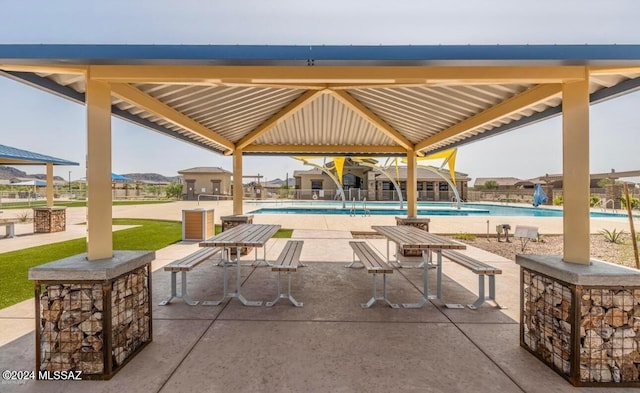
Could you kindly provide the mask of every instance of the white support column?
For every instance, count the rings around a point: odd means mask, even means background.
[[[411,150],[407,150],[407,170],[406,183],[407,205],[407,217],[414,218],[417,216],[417,160],[415,150],[409,149]]]
[[[89,72],[86,82],[87,139],[87,168],[86,172],[87,186],[87,247],[89,260],[95,260],[113,257],[112,222],[111,162],[111,95],[109,85],[104,82],[91,80]]]
[[[563,202],[564,216],[563,220],[564,250],[563,260],[570,263],[585,264],[590,264],[590,207],[589,202],[590,194],[589,139],[589,89],[588,74],[585,70],[585,80],[563,84]]]
[[[53,207],[54,203],[54,198],[53,175],[53,163],[47,163],[46,166],[46,201],[47,207]]]
[[[243,214],[243,183],[242,185],[243,177],[243,169],[242,150],[236,149],[233,154],[233,215],[239,215]]]

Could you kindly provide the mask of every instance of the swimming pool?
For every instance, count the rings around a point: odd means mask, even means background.
[[[562,209],[501,205],[481,203],[462,203],[459,210],[453,203],[441,202],[418,202],[417,215],[434,216],[515,216],[538,217],[562,217]],[[287,201],[285,202],[248,202],[259,204],[259,208],[249,212],[251,214],[299,214],[360,215],[365,214],[362,202],[356,202],[355,208],[352,212],[352,203],[347,203],[344,209],[341,201]],[[367,212],[372,215],[407,215],[406,204],[404,209],[400,209],[399,202],[367,202]],[[607,218],[626,217],[627,214],[603,212],[591,212],[591,218]],[[264,205],[273,205],[268,207]]]

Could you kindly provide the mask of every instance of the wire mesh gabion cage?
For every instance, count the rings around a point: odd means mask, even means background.
[[[621,287],[581,286],[571,284],[522,267],[521,324],[520,341],[522,346],[534,354],[549,366],[576,386],[629,386],[640,387],[640,287]]]
[[[152,325],[150,295],[150,264],[106,281],[58,282],[46,281],[35,281],[37,307],[36,326],[36,371],[80,371],[83,379],[109,379],[136,353],[152,340]]]

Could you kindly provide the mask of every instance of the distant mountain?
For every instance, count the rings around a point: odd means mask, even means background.
[[[2,166],[0,166],[0,179],[4,179],[7,180],[16,177],[28,177],[26,173],[26,172],[17,169],[12,167]]]
[[[130,173],[121,175],[131,178],[132,180],[139,181],[162,182],[179,182],[180,176],[167,177],[160,174],[154,173]]]
[[[16,177],[23,178],[33,178],[37,179],[46,180],[46,174],[28,174],[25,172],[15,168],[6,166],[0,166],[0,179],[6,180],[11,179]],[[59,180],[64,181],[65,179],[59,176],[54,176],[54,180]]]
[[[27,177],[34,178],[42,180],[46,180],[46,174],[30,174],[32,175],[27,175]],[[56,180],[63,181],[67,181],[67,179],[65,179],[62,177],[58,176],[54,176],[53,179]]]
[[[284,185],[286,181],[279,178],[275,178],[277,179],[270,180],[266,182],[266,186],[271,187],[278,187]],[[289,178],[288,180],[288,184],[291,188],[291,186],[295,186],[295,178]]]

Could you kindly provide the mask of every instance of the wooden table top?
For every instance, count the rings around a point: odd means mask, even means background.
[[[462,243],[430,233],[412,226],[401,225],[403,226],[372,226],[372,229],[388,238],[390,240],[396,243],[405,249],[415,249],[419,250],[430,249],[466,249],[466,245]]]
[[[198,244],[202,247],[261,247],[280,229],[281,225],[259,224],[241,224],[225,231]]]

